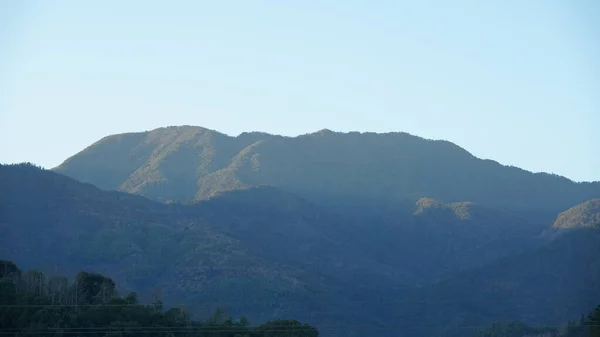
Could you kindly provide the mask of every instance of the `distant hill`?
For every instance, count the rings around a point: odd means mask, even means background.
[[[343,199],[351,203],[391,203],[414,202],[425,196],[447,202],[468,201],[487,206],[521,211],[557,213],[587,200],[600,197],[600,183],[576,183],[563,177],[541,173],[536,174],[514,167],[504,166],[494,161],[478,159],[465,150],[450,142],[429,140],[405,133],[341,133],[325,130],[296,137],[285,137],[253,132],[231,137],[215,131],[191,126],[161,128],[146,132],[122,134],[105,137],[62,163],[55,171],[102,188],[138,194],[160,201],[174,200],[185,201],[204,199],[224,191],[253,186],[273,186],[307,197],[320,203],[339,204]]]

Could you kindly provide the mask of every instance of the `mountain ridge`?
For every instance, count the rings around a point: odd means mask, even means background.
[[[442,139],[422,137],[408,132],[400,131],[372,132],[374,131],[336,131],[332,129],[326,128],[311,132],[307,132],[294,135],[286,135],[261,131],[243,131],[237,134],[230,134],[206,127],[188,124],[172,125],[139,131],[134,131],[108,135],[104,136],[94,143],[82,150],[86,150],[90,146],[112,137],[121,136],[140,135],[162,130],[185,129],[196,129],[215,133],[221,136],[232,138],[272,137],[275,138],[296,138],[319,135],[329,134],[346,135],[350,134],[357,135],[390,135],[397,134],[406,135],[428,141],[447,143],[460,149],[466,152],[470,155],[478,159],[485,161],[489,161],[507,167],[516,168],[537,175],[545,175],[563,178],[574,183],[598,183],[600,180],[588,181],[577,181],[562,175],[544,171],[533,171],[521,168],[515,165],[503,164],[493,159],[489,158],[477,157],[461,146],[451,141]],[[67,158],[63,163],[47,169],[55,170],[70,158]]]
[[[441,140],[430,140],[403,132],[376,133],[370,132],[335,132],[327,129],[294,137],[275,135],[262,132],[244,132],[235,137],[201,127],[181,126],[160,128],[144,132],[107,136],[67,159],[53,170],[105,189],[116,190],[143,195],[162,202],[169,200],[190,201],[207,198],[218,192],[253,186],[268,185],[288,190],[315,200],[350,198],[370,199],[376,203],[408,201],[428,197],[447,202],[468,201],[501,208],[547,211],[553,213],[564,210],[587,200],[600,197],[600,182],[576,183],[562,176],[544,173],[534,173],[511,166],[502,165],[492,160],[478,158],[456,144]]]

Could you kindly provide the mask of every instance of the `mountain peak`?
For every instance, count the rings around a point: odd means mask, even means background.
[[[338,134],[341,132],[336,132],[326,128],[324,128],[314,132],[310,132],[306,134],[300,136],[298,137],[309,136],[328,136],[336,134]]]

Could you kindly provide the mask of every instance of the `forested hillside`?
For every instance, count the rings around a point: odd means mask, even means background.
[[[504,166],[494,161],[478,159],[465,150],[447,141],[428,140],[405,133],[339,133],[325,130],[296,137],[285,137],[259,133],[244,133],[234,138],[202,127],[181,126],[162,128],[146,132],[122,134],[105,137],[64,162],[55,171],[102,188],[138,194],[160,201],[175,200],[186,201],[207,198],[220,192],[249,186],[266,185],[281,188],[329,205],[349,204],[414,202],[423,197],[429,197],[447,202],[468,201],[484,205],[523,211],[556,213],[590,199],[600,197],[600,183],[575,183],[563,177],[541,173],[535,174],[513,167]]]
[[[411,331],[411,336],[462,336],[465,331],[473,332],[500,319],[519,320],[529,324],[559,324],[592,308],[600,297],[600,284],[598,247],[600,236],[595,226],[576,226],[563,235],[552,237],[540,235],[546,229],[563,230],[513,213],[467,202],[446,203],[427,198],[395,207],[375,208],[369,205],[345,215],[290,192],[272,187],[245,188],[224,193],[192,204],[160,203],[135,195],[101,190],[59,174],[25,164],[0,166],[0,255],[25,266],[73,275],[82,269],[109,275],[126,291],[137,291],[142,301],[148,301],[160,294],[166,305],[185,304],[190,312],[205,317],[221,306],[234,316],[247,315],[252,322],[292,318],[317,326],[325,336],[361,336],[377,327],[380,336],[395,336],[396,329]],[[593,218],[593,209],[585,204],[574,209],[586,209],[586,218]],[[578,218],[582,212],[565,212]]]
[[[218,217],[219,209],[199,205],[165,205],[137,196],[116,192],[107,192],[58,174],[28,165],[0,166],[0,234],[0,255],[26,266],[74,273],[81,269],[108,274],[126,289],[139,291],[142,297],[159,288],[166,303],[185,303],[202,312],[224,306],[233,316],[252,310],[248,315],[254,321],[298,313],[295,317],[336,325],[346,324],[352,317],[344,317],[343,313],[355,311],[355,315],[363,315],[362,325],[372,324],[376,317],[357,303],[338,296],[341,292],[349,292],[380,285],[390,289],[393,285],[406,283],[405,276],[393,268],[373,260],[327,234],[328,223],[319,221],[310,207],[304,213],[282,198],[272,198],[282,202],[268,212],[239,207],[240,220]],[[365,284],[355,281],[355,274],[374,281]],[[328,312],[332,316],[322,317],[322,312]],[[257,234],[248,235],[249,228]]]
[[[594,308],[600,300],[600,228],[590,228],[564,234],[548,244],[534,251],[509,257],[482,267],[459,273],[412,291],[402,298],[401,305],[395,306],[396,314],[407,322],[405,328],[412,326],[419,326],[424,328],[411,336],[460,336],[478,326],[488,325],[497,320],[508,321],[520,321],[533,325],[557,325]]]

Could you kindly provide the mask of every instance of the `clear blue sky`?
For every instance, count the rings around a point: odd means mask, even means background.
[[[183,124],[199,125],[232,135],[255,130],[294,136],[326,128],[338,131],[403,131],[429,138],[451,140],[477,156],[532,170],[557,173],[575,180],[600,180],[600,0],[590,0],[316,1],[132,1],[48,1],[0,0],[0,163],[30,161],[51,168],[105,135]]]

